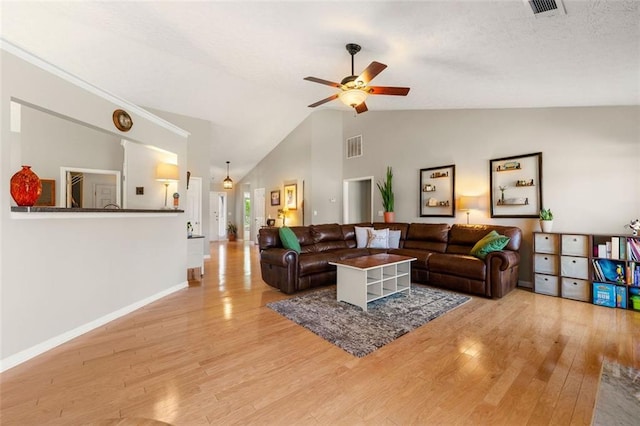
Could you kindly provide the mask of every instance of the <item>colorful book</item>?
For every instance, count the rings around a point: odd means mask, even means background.
[[[640,261],[640,239],[634,238],[629,238],[627,239],[628,245],[628,259],[636,261]]]
[[[624,286],[616,286],[616,307],[626,309],[627,307],[627,288]]]

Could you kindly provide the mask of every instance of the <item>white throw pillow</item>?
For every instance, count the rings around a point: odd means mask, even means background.
[[[389,238],[389,229],[385,228],[386,229],[381,229],[377,230],[371,229],[368,232],[368,241],[367,248],[381,248],[385,249],[388,248]]]
[[[355,226],[355,231],[357,246],[357,248],[366,248],[368,243],[368,230],[373,230],[373,228],[371,227],[363,227]]]
[[[401,231],[399,230],[389,230],[388,244],[388,248],[392,249],[397,248],[399,248],[399,246],[401,235]]]

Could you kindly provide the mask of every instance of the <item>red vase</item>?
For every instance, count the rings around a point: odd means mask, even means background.
[[[10,181],[10,192],[12,197],[19,206],[33,206],[41,194],[42,190],[42,186],[39,178],[30,168],[30,166],[23,165],[21,170],[13,175]]]

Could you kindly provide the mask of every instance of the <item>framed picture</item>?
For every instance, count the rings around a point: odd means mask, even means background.
[[[542,152],[502,158],[490,160],[490,191],[491,217],[504,218],[538,218],[542,205]]]
[[[41,179],[42,188],[42,192],[35,204],[35,206],[55,206],[56,183],[55,179]]]
[[[274,190],[276,191],[271,191],[271,206],[279,206],[280,204],[280,190]]]
[[[297,210],[297,184],[290,184],[284,186],[284,193],[285,199],[284,203],[285,207],[289,210]]]
[[[455,165],[448,165],[439,167],[427,168],[420,169],[420,202],[420,217],[455,217],[455,204],[454,200],[455,190]]]

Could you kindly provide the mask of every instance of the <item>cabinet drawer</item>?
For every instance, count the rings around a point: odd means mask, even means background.
[[[540,233],[536,233],[534,240],[535,247],[535,251],[541,253],[558,253],[558,234]]]
[[[562,278],[561,287],[561,295],[563,298],[567,298],[587,302],[589,302],[590,298],[590,288],[591,290],[590,282],[585,280],[569,278]]]
[[[552,274],[556,275],[558,272],[558,260],[557,256],[548,254],[534,254],[534,272]]]
[[[565,255],[580,256],[587,257],[589,252],[588,236],[584,235],[562,235],[562,254]]]
[[[559,294],[558,277],[554,276],[547,275],[541,274],[535,274],[534,285],[534,291],[537,293],[550,295],[554,296],[558,296]]]
[[[567,277],[586,279],[588,279],[588,259],[583,257],[561,256],[561,275]]]

